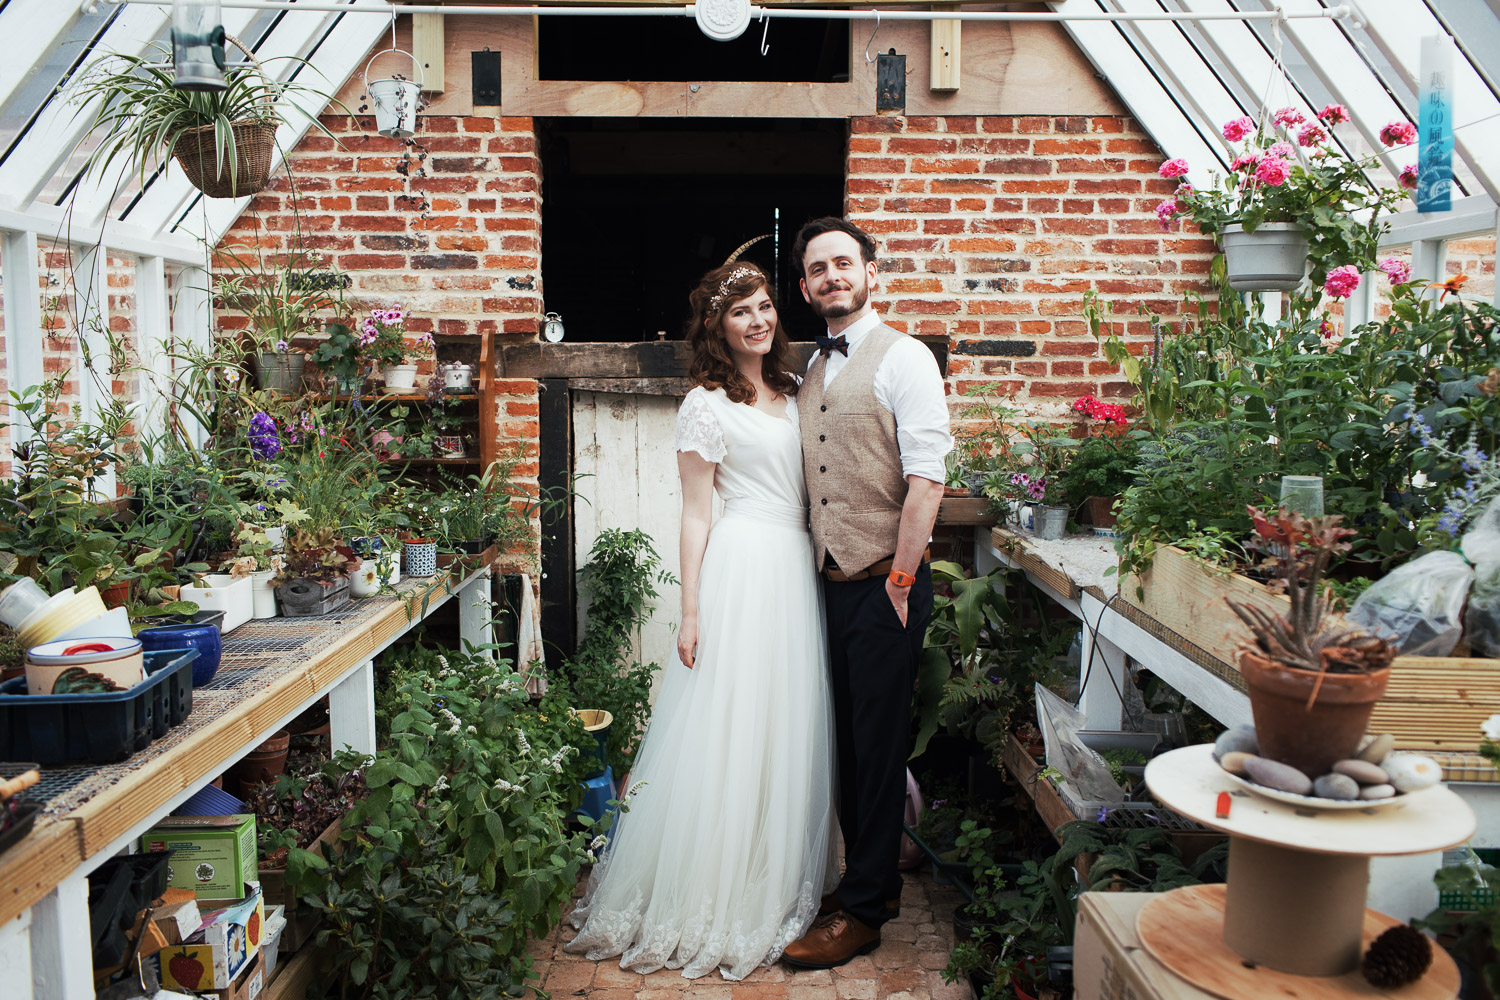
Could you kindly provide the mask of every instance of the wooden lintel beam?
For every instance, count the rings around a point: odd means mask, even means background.
[[[643,384],[658,380],[687,378],[692,350],[685,341],[649,341],[636,343],[551,343],[535,342],[507,345],[500,349],[499,366],[502,377],[511,378],[586,380],[644,380]],[[945,372],[948,342],[945,335],[924,335],[917,338],[932,350],[940,369]],[[813,343],[797,342],[792,345],[797,358],[796,371],[804,370],[816,347]],[[569,386],[594,391],[649,392],[653,394],[669,394],[646,389],[606,388],[590,384]]]

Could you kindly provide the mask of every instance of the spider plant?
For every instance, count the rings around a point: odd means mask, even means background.
[[[232,178],[238,171],[237,139],[233,125],[257,124],[274,128],[285,122],[284,112],[292,110],[332,139],[336,137],[319,121],[318,113],[331,102],[347,112],[330,94],[298,81],[276,82],[259,65],[231,68],[226,75],[226,88],[220,91],[187,91],[174,88],[169,48],[157,42],[142,55],[115,54],[99,62],[70,85],[71,97],[83,115],[95,107],[88,135],[101,137],[89,160],[89,168],[102,174],[121,156],[138,170],[142,184],[149,173],[172,157],[190,130],[212,127],[219,176],[227,162]],[[293,93],[318,98],[311,111],[284,98]],[[306,60],[285,57],[306,66]]]

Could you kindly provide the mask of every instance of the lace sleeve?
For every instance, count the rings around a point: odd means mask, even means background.
[[[700,388],[688,393],[679,410],[676,426],[676,450],[680,452],[696,452],[709,462],[718,463],[724,458],[726,450],[722,428],[715,417],[707,393]]]

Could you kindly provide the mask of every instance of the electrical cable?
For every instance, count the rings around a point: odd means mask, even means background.
[[[1098,642],[1099,628],[1102,623],[1102,619],[1120,595],[1117,590],[1105,603],[1097,616],[1091,631],[1092,640],[1090,644],[1088,660],[1084,667],[1083,675],[1080,684],[1078,696],[1074,703],[1075,708],[1080,705],[1090,677],[1095,656],[1098,650]],[[1105,674],[1110,681],[1120,699],[1122,706],[1125,700],[1122,690],[1108,669],[1106,664]],[[1087,627],[1087,621],[1085,617],[1083,624]]]

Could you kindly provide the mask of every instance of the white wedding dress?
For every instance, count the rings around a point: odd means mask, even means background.
[[[815,917],[822,893],[836,884],[832,717],[820,591],[814,569],[795,401],[789,398],[785,420],[699,387],[687,394],[677,417],[677,447],[718,463],[715,484],[725,509],[710,531],[700,576],[698,648],[693,670],[674,660],[669,666],[630,780],[636,791],[570,920],[581,931],[565,948],[594,960],[620,955],[620,967],[639,972],[678,967],[689,978],[717,970],[735,981],[778,959],[785,946],[802,935]]]

